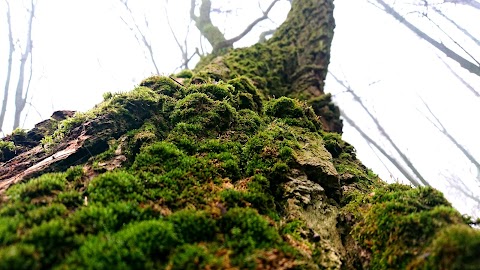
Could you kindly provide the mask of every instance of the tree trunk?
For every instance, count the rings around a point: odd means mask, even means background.
[[[2,163],[0,167],[8,176],[0,178],[3,201],[0,207],[1,229],[0,268],[63,269],[85,268],[108,269],[402,269],[473,269],[477,267],[480,233],[467,225],[467,220],[454,210],[439,192],[429,187],[413,188],[401,185],[386,185],[356,159],[353,147],[341,140],[339,114],[323,91],[334,25],[332,0],[293,1],[291,13],[270,41],[202,61],[194,72],[184,71],[172,77],[155,76],[145,80],[132,92],[113,95],[90,112],[64,120],[37,146]]]
[[[15,46],[13,40],[13,36],[11,19],[10,6],[8,2],[9,1],[6,1],[7,7],[7,21],[8,29],[9,51],[9,55],[7,65],[7,69],[3,98],[2,104],[0,112],[0,132],[4,131],[3,130],[5,117],[6,114],[7,104],[9,93],[10,82],[11,78],[12,64],[13,55],[15,48]]]

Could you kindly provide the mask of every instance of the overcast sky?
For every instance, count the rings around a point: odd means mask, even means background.
[[[478,190],[478,184],[473,183],[478,171],[421,115],[426,112],[418,97],[425,99],[438,118],[473,155],[480,161],[478,117],[480,113],[480,100],[474,96],[448,71],[431,46],[414,35],[407,29],[366,1],[336,0],[335,16],[337,25],[332,50],[331,71],[342,80],[346,80],[372,110],[392,137],[405,151],[426,179],[442,190],[452,199],[455,194],[448,192],[443,175],[450,172],[470,183],[473,190]],[[154,68],[145,58],[144,51],[121,17],[129,23],[131,19],[118,1],[76,0],[39,1],[34,26],[34,72],[32,82],[31,99],[35,109],[30,109],[24,128],[30,128],[36,123],[49,117],[53,111],[62,109],[86,111],[102,100],[102,94],[107,91],[129,91],[144,78],[154,73]],[[148,0],[131,1],[137,21],[143,25],[143,15],[147,15],[149,27],[146,33],[153,41],[155,58],[163,75],[173,73],[180,63],[180,53],[166,24],[162,1]],[[227,35],[232,36],[242,31],[245,25],[261,14],[256,0],[242,1],[224,1],[232,10],[228,17],[216,16],[216,22],[224,27]],[[362,161],[387,181],[404,179],[392,166],[387,170],[353,129],[346,126],[344,138],[355,146]],[[335,99],[345,112],[365,127],[365,131],[381,143],[380,137],[375,134],[375,129],[349,95],[329,76],[326,89],[334,94]],[[480,14],[464,7],[452,5],[446,12],[476,36],[480,38]],[[188,11],[184,5],[190,2],[186,0],[169,2],[169,19],[178,36],[184,36]],[[268,21],[235,46],[247,46],[257,41],[258,33],[281,23],[289,8],[285,0],[272,11],[272,21]],[[22,15],[22,1],[10,0],[15,17],[13,24],[16,37],[21,40],[25,19]],[[0,83],[5,81],[7,46],[6,38],[0,38]],[[420,22],[416,7],[397,1],[396,7],[407,15],[409,20]],[[460,70],[455,63],[446,61],[480,92],[480,78]],[[473,214],[475,205],[463,199],[456,199],[455,206],[464,212]],[[5,14],[5,4],[2,0],[0,7],[2,22],[0,26],[0,37],[7,37]],[[475,55],[480,59],[480,49],[466,40],[460,40]],[[421,22],[423,29],[434,31],[431,25]],[[198,34],[191,28],[191,39],[198,40]],[[261,4],[265,8],[270,1],[262,0]],[[445,42],[450,42],[443,37],[434,36]]]

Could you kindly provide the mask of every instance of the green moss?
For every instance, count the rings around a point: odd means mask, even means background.
[[[66,215],[67,211],[67,208],[62,204],[55,203],[50,205],[37,208],[26,213],[26,218],[28,221],[28,225],[32,226],[36,224],[40,224],[61,216]]]
[[[263,108],[262,99],[260,93],[250,80],[246,76],[241,76],[228,81],[228,84],[232,85],[234,89],[234,93],[235,97],[234,101],[234,105],[237,110],[248,109],[256,112],[261,113]]]
[[[72,253],[60,267],[60,269],[144,269],[158,268],[166,261],[166,257],[173,248],[179,244],[172,224],[164,221],[154,220],[150,220],[131,224],[117,233],[89,238],[76,252]]]
[[[96,203],[101,203],[105,204],[109,202],[122,201],[122,200],[129,201],[144,201],[143,193],[144,187],[140,180],[134,176],[124,171],[117,171],[115,172],[107,172],[96,177],[90,182],[87,189],[89,202]]]
[[[284,97],[280,97],[282,98],[275,99],[267,103],[266,108],[266,114],[272,116],[280,118],[297,118],[305,116],[303,112],[302,106],[299,101],[290,98]]]
[[[41,259],[41,268],[48,268],[62,261],[69,252],[77,248],[82,241],[82,236],[76,236],[72,227],[63,219],[54,219],[47,222],[44,222],[39,225],[32,228],[24,237],[24,242],[31,245],[35,246],[35,249]]]
[[[229,262],[225,258],[217,256],[220,253],[211,250],[203,244],[184,244],[176,249],[174,255],[171,256],[169,263],[169,269],[176,270],[182,270],[205,269],[228,269],[229,265],[224,265]]]
[[[242,179],[238,184],[243,183],[238,189],[229,189],[223,190],[220,194],[221,199],[229,208],[236,207],[245,207],[249,206],[258,210],[261,214],[265,214],[273,217],[275,214],[276,207],[274,198],[275,190],[271,190],[270,181],[262,175],[256,175],[253,177]],[[246,184],[246,187],[242,186]]]
[[[19,239],[19,236],[17,232],[21,232],[23,227],[25,227],[24,223],[26,222],[22,216],[15,216],[13,217],[1,217],[0,220],[0,247],[3,247],[11,244],[15,242]]]
[[[258,114],[251,110],[247,109],[243,109],[239,111],[238,112],[238,117],[233,128],[236,131],[243,132],[241,133],[245,135],[245,138],[247,138],[252,135],[253,135],[258,131],[265,125],[265,121]]]
[[[341,135],[337,133],[328,132],[324,132],[323,136],[325,147],[332,155],[333,158],[339,158],[341,154],[343,158],[354,159],[356,158],[355,151],[354,147],[342,140]]]
[[[408,269],[453,269],[457,270],[464,269],[477,269],[480,264],[480,232],[477,230],[463,224],[459,224],[450,226],[449,226],[439,232],[431,243],[412,263],[407,266]]]
[[[270,116],[280,118],[289,125],[294,126],[304,127],[314,131],[320,130],[322,126],[318,118],[310,107],[309,107],[304,103],[302,103],[298,100],[285,97],[280,98],[271,100],[266,104],[265,109],[265,113]]]
[[[66,182],[65,178],[65,174],[61,173],[53,173],[49,174],[45,174],[26,183],[16,185],[12,187],[7,191],[7,195],[14,200],[18,200],[29,201],[35,198],[42,196],[47,196],[52,195],[57,192],[64,190]]]
[[[51,167],[49,171],[65,170],[72,161],[80,166],[71,167],[64,173],[45,174],[10,188],[0,204],[0,269],[314,269],[424,269],[447,268],[450,260],[458,270],[477,265],[478,233],[464,225],[465,221],[435,189],[384,184],[356,158],[354,148],[342,140],[340,134],[325,131],[341,131],[338,109],[331,101],[331,96],[322,94],[326,68],[332,21],[328,21],[332,2],[294,1],[296,15],[289,16],[290,26],[281,27],[271,41],[251,47],[227,51],[203,58],[203,69],[185,70],[171,77],[155,76],[145,79],[134,91],[104,95],[104,101],[92,110],[54,124],[57,129],[44,139],[45,152],[59,150],[67,140],[86,139],[75,154]],[[115,169],[103,166],[118,158],[122,161]],[[12,150],[12,145],[7,142],[2,148]]]
[[[413,189],[407,186],[393,184],[376,190],[351,205],[351,207],[360,207],[361,215],[356,217],[360,220],[353,228],[353,235],[360,245],[370,252],[372,257],[370,264],[371,269],[405,268],[423,249],[426,243],[430,243],[435,236],[440,230],[453,223],[462,223],[462,217],[444,198],[441,193],[429,187]]]
[[[23,244],[18,244],[0,248],[0,269],[4,270],[19,269],[19,270],[24,269],[24,270],[39,269],[41,264],[40,263],[40,256],[33,245]]]
[[[55,201],[64,205],[68,208],[75,208],[80,206],[84,204],[84,198],[82,197],[82,193],[74,190],[69,190],[71,191],[66,191],[58,193],[57,198],[56,196]]]
[[[0,161],[5,161],[10,159],[14,156],[16,147],[14,143],[12,141],[8,141],[0,140]]]
[[[175,75],[178,78],[192,78],[193,76],[193,72],[190,70],[187,69],[183,70]]]
[[[180,161],[187,156],[174,145],[170,143],[162,142],[158,142],[144,148],[137,156],[132,166],[132,170],[136,171],[151,172],[155,173],[160,174],[178,167]]]
[[[223,217],[219,221],[219,225],[221,229],[225,234],[225,245],[239,254],[246,254],[251,253],[256,249],[268,248],[277,243],[280,242],[280,236],[273,226],[264,218],[258,214],[254,209],[234,208],[227,211]]]
[[[221,101],[227,99],[232,99],[232,97],[233,87],[229,84],[227,84],[223,82],[218,82],[220,83],[212,84],[206,84],[192,85],[188,87],[187,92],[188,93],[203,93],[210,97],[211,99]]]
[[[177,98],[183,96],[184,94],[185,88],[180,85],[171,79],[167,77],[159,76],[153,76],[143,80],[140,84],[140,86],[147,87],[155,91],[156,93],[165,95],[170,97],[174,97]]]
[[[201,125],[203,129],[203,133],[209,134],[212,131],[220,132],[225,130],[232,126],[237,117],[237,114],[235,109],[225,101],[219,101],[211,99],[207,94],[201,93],[193,93],[178,101],[175,109],[172,114],[173,121],[177,123],[182,122]]]
[[[167,220],[173,224],[175,233],[180,241],[186,243],[207,242],[215,240],[218,230],[216,224],[216,220],[212,218],[211,214],[205,211],[191,210],[181,210],[169,216]]]

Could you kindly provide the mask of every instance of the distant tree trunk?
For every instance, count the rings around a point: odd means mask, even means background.
[[[211,45],[213,49],[213,53],[217,53],[224,49],[233,48],[233,44],[242,39],[246,35],[259,23],[264,20],[268,19],[268,15],[271,10],[279,0],[273,0],[267,8],[260,17],[251,22],[241,33],[234,37],[226,40],[224,33],[222,33],[218,27],[214,25],[211,19],[212,5],[211,0],[202,0],[199,9],[199,13],[198,17],[195,13],[195,9],[197,0],[191,0],[190,17],[195,23],[196,27],[200,31],[201,35],[205,37]]]
[[[28,13],[27,30],[24,50],[21,52],[19,69],[18,72],[18,79],[15,94],[15,106],[13,129],[19,128],[21,116],[26,104],[32,76],[32,48],[33,50],[32,31],[33,21],[35,14],[36,3],[32,0],[31,0],[30,5],[27,9]],[[7,78],[5,88],[2,110],[0,114],[0,128],[2,125],[4,120],[6,107],[5,106],[8,101],[8,94],[11,77],[11,60],[9,57],[9,67],[7,73]],[[9,30],[10,50],[10,55],[13,51],[13,43],[12,23],[10,13],[10,8],[8,5],[8,14],[7,18]],[[26,72],[27,64],[27,60],[30,60],[29,73]]]
[[[9,52],[7,69],[6,78],[3,96],[2,106],[0,112],[0,132],[4,131],[3,130],[3,126],[7,107],[7,103],[9,94],[9,88],[11,77],[12,65],[12,61],[13,55],[15,48],[15,46],[13,42],[13,36],[11,18],[10,5],[8,1],[6,0],[7,10],[7,15],[6,13],[7,18],[8,32],[9,48]]]

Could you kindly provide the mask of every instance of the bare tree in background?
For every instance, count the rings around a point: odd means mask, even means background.
[[[120,18],[124,23],[130,30],[134,35],[139,45],[145,49],[145,59],[149,60],[152,64],[155,70],[156,74],[160,73],[154,54],[155,54],[154,50],[152,47],[152,40],[148,37],[146,32],[142,29],[140,21],[138,22],[129,4],[128,0],[120,0],[120,2],[128,13],[128,18],[120,15]],[[143,24],[148,30],[149,24],[146,15],[143,16],[144,21]]]
[[[468,159],[475,167],[477,171],[477,180],[480,184],[480,164],[470,153],[451,133],[442,123],[439,118],[435,115],[427,103],[420,97],[422,103],[428,112],[428,115],[423,114],[425,118],[441,133]]]
[[[223,49],[232,48],[234,43],[240,40],[244,37],[257,25],[261,22],[267,19],[269,14],[272,9],[280,0],[273,0],[265,10],[262,10],[262,15],[253,21],[240,33],[233,38],[227,39],[217,26],[214,25],[211,19],[212,7],[212,0],[201,0],[199,7],[199,12],[197,16],[195,9],[198,4],[199,0],[191,0],[190,14],[190,18],[194,21],[197,28],[200,32],[208,41],[211,45],[213,49],[213,53],[217,53]]]
[[[476,0],[444,0],[444,3],[452,3],[457,4],[464,5],[480,10],[480,2]]]
[[[7,7],[6,16],[8,31],[9,49],[9,53],[7,65],[7,71],[4,89],[2,106],[0,112],[0,131],[1,133],[4,129],[5,118],[7,110],[7,106],[11,89],[12,77],[12,70],[14,67],[13,59],[15,50],[19,47],[20,51],[20,64],[18,68],[18,78],[15,90],[15,107],[13,129],[20,127],[20,118],[27,102],[32,76],[32,66],[33,62],[32,53],[33,46],[32,35],[33,20],[35,16],[36,1],[32,0],[29,2],[30,6],[26,8],[27,12],[27,26],[26,35],[23,46],[18,43],[14,43],[12,16],[10,4],[8,0],[5,1]],[[27,72],[27,61],[29,69]]]
[[[399,162],[392,154],[390,154],[372,138],[366,134],[360,126],[356,125],[355,121],[348,116],[342,109],[341,114],[348,124],[356,130],[369,145],[372,145],[386,157],[414,186],[421,186],[419,185],[431,186],[424,178],[402,150],[393,140],[383,127],[379,121],[363,102],[360,96],[357,95],[349,85],[340,79],[331,72],[329,72],[339,85],[340,85],[344,88],[346,93],[352,95],[354,101],[358,103],[374,123],[381,136],[387,140],[401,159]],[[402,161],[409,168],[407,169],[402,165]]]
[[[449,58],[453,60],[458,63],[461,67],[478,76],[480,76],[480,63],[467,51],[461,46],[455,42],[460,48],[463,52],[467,54],[473,60],[469,60],[459,54],[452,49],[447,46],[443,43],[436,40],[413,24],[409,22],[406,18],[399,13],[391,6],[382,0],[369,0],[369,2],[373,4],[386,13],[390,15],[418,36],[430,44],[443,53]],[[461,0],[455,1],[444,1],[447,2],[451,2],[461,4],[465,4],[474,7],[479,3],[474,1]],[[428,6],[428,1],[424,1],[425,2]]]

